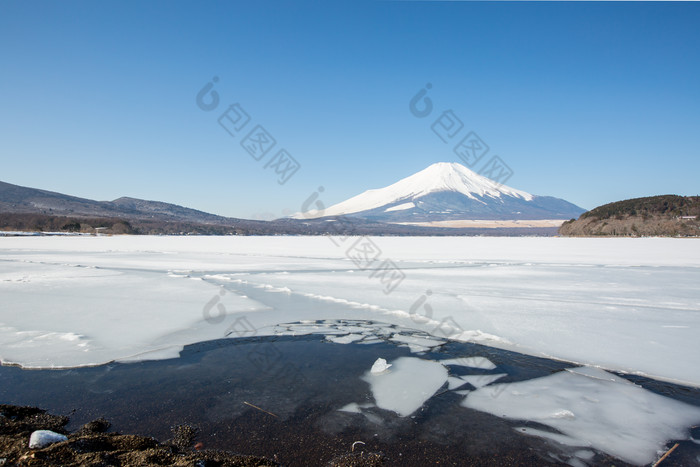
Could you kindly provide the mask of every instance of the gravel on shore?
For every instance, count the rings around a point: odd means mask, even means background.
[[[221,450],[201,449],[201,443],[195,443],[197,430],[187,425],[180,425],[172,428],[173,437],[162,443],[151,437],[107,432],[111,424],[102,418],[91,421],[71,434],[65,428],[69,421],[68,417],[48,414],[45,410],[35,407],[0,404],[0,466],[59,466],[63,467],[84,466],[132,466],[147,467],[162,466],[185,467],[264,467],[281,466],[278,462],[261,457],[243,455]],[[351,452],[335,458],[328,463],[328,467],[371,467],[384,465],[383,455],[376,453],[355,453]],[[40,449],[29,449],[29,438],[35,430],[49,430],[67,436],[67,441],[59,442]]]
[[[149,437],[104,432],[109,428],[109,423],[102,418],[88,423],[73,433],[68,433],[64,428],[69,421],[68,417],[48,414],[43,410],[35,407],[21,407],[9,405],[0,405],[0,466],[53,466],[134,466],[241,467],[278,466],[278,463],[268,459],[215,450],[196,450],[194,446],[195,431],[191,427],[182,426],[173,428],[173,438],[163,443]],[[37,430],[49,430],[66,435],[69,439],[40,449],[32,449],[28,447],[31,433]]]

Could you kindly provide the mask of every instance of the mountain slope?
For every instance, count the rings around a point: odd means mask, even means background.
[[[568,219],[579,215],[585,211],[576,205],[557,198],[535,195],[503,185],[480,175],[457,163],[436,163],[421,171],[384,188],[368,190],[354,197],[318,212],[295,214],[293,218],[306,219],[339,216],[358,217],[379,222],[425,222],[449,220],[491,219],[502,220],[527,219]]]

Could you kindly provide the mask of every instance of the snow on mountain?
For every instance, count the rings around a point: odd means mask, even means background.
[[[334,216],[350,216],[388,222],[419,222],[445,220],[490,219],[568,219],[580,215],[584,210],[566,201],[555,198],[538,196],[500,184],[476,173],[460,164],[443,162],[433,164],[423,170],[384,188],[368,190],[354,197],[319,211],[295,214],[292,218],[309,219]]]

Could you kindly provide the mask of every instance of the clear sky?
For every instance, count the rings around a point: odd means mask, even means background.
[[[487,156],[498,155],[515,172],[506,184],[532,193],[560,197],[588,209],[619,199],[669,193],[695,195],[700,192],[700,3],[509,3],[388,1],[304,2],[84,1],[4,1],[0,2],[0,181],[103,200],[126,196],[167,201],[223,215],[249,218],[276,217],[295,211],[321,185],[323,202],[328,206],[368,189],[385,186],[439,161],[461,162],[454,152],[430,128],[443,111],[450,110],[464,123],[464,132],[475,131],[490,148]],[[277,143],[257,162],[240,143],[259,124]],[[270,162],[284,148],[301,166],[283,185]],[[428,83],[433,112],[423,119],[409,112],[409,100]],[[197,105],[197,93],[215,77],[219,106],[206,112]],[[249,115],[232,123],[229,106],[237,103]],[[233,137],[217,121],[225,115]],[[210,104],[213,95],[206,92],[200,102]]]

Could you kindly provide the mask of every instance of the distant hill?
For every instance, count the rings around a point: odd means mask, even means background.
[[[95,232],[98,227],[100,232],[121,234],[215,234],[266,235],[280,233],[298,233],[301,229],[282,226],[266,222],[224,217],[168,203],[124,197],[111,201],[97,201],[40,189],[26,187],[0,182],[0,230],[36,231]]]
[[[231,221],[236,219],[227,218],[172,204],[124,197],[113,201],[96,201],[39,189],[26,187],[0,182],[0,212],[7,213],[40,214],[52,216],[70,216],[111,217],[150,220],[159,220],[230,225]]]
[[[559,234],[568,236],[700,236],[700,196],[688,197],[673,195],[662,195],[649,197],[637,198],[606,204],[584,213],[576,220],[567,221],[559,228]]]

